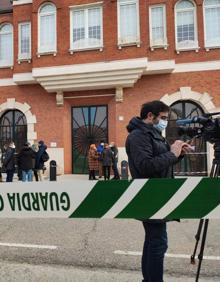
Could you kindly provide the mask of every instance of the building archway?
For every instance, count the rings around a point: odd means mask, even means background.
[[[16,147],[16,151],[20,151],[24,143],[27,142],[27,123],[25,115],[21,112],[17,110],[8,110],[1,116],[0,121],[0,147],[2,151],[4,146],[4,145],[10,142],[10,141],[14,141]]]
[[[26,141],[30,142],[32,144],[37,138],[37,134],[34,130],[34,126],[36,123],[36,116],[32,114],[30,110],[32,108],[27,103],[21,104],[23,103],[17,102],[14,98],[10,98],[4,103],[0,105],[0,121],[4,122],[12,122],[11,127],[12,125],[11,130],[15,129],[15,124],[12,124],[17,122],[20,127],[19,122],[26,126]],[[16,117],[20,119],[16,121]],[[9,116],[7,116],[7,113],[9,113]],[[8,134],[9,132],[9,127],[8,128]],[[12,116],[10,117],[10,112]],[[5,121],[4,117],[6,117]],[[1,141],[4,142],[5,140]],[[11,118],[11,120],[7,120],[10,119]],[[14,119],[13,117],[14,114]],[[7,138],[7,133],[6,136]]]
[[[200,106],[201,110],[202,110],[206,113],[216,112],[220,112],[220,108],[217,108],[212,101],[214,99],[206,92],[202,94],[198,92],[192,91],[191,87],[181,87],[180,90],[174,93],[169,95],[169,94],[164,95],[160,100],[167,104],[167,105],[172,107],[175,103],[182,101],[188,101],[196,103],[196,105]],[[212,162],[214,154],[213,145],[209,143],[207,143],[207,171],[210,172],[212,164]]]

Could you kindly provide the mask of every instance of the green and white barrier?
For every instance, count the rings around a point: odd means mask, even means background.
[[[190,177],[189,178],[167,179],[139,179],[131,181],[87,181],[83,180],[56,182],[40,182],[24,183],[20,182],[12,183],[0,183],[0,217],[5,218],[124,218],[147,219],[172,219],[183,218],[190,219],[211,218],[216,218],[220,219],[220,178],[212,178]]]

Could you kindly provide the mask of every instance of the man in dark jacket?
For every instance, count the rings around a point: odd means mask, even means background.
[[[22,181],[24,182],[29,181],[27,182],[31,182],[33,178],[33,172],[35,160],[36,153],[31,148],[29,143],[25,143],[23,147],[18,155],[18,161],[20,170],[21,168],[22,174]]]
[[[181,155],[188,151],[188,145],[182,141],[178,140],[172,145],[170,146],[162,135],[161,132],[167,127],[168,119],[169,107],[161,101],[153,101],[142,105],[140,117],[135,117],[132,119],[127,127],[129,134],[126,141],[126,150],[128,157],[129,166],[132,178],[168,178],[173,177],[173,165],[178,162]],[[167,241],[166,222],[162,220],[147,220],[143,222],[145,233],[145,239],[142,258],[142,273],[144,278],[143,282],[163,282],[163,266],[164,256],[167,249]]]
[[[38,142],[38,144],[39,150],[37,152],[35,162],[35,168],[37,172],[38,176],[38,178],[41,182],[43,179],[43,178],[42,174],[44,166],[44,162],[45,162],[43,158],[43,155],[46,154],[48,155],[46,151],[47,147],[44,142],[44,140],[43,142],[42,140]]]
[[[110,171],[112,163],[113,154],[112,151],[107,143],[105,143],[104,146],[104,150],[102,152],[101,156],[103,169],[104,175],[104,180],[110,180]]]
[[[6,182],[13,182],[13,178],[15,170],[15,156],[14,158],[15,152],[15,146],[14,142],[10,142],[9,145],[6,150],[5,156],[3,161],[3,165],[5,169],[7,175],[6,180]]]
[[[112,178],[116,180],[120,179],[120,178],[117,165],[118,163],[118,149],[115,143],[116,142],[111,142],[110,145],[110,147],[113,153],[112,167],[114,174],[114,178]]]

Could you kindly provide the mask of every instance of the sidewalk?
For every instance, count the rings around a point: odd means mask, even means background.
[[[103,281],[108,282],[142,282],[142,276],[140,272],[134,271],[129,271],[110,269],[94,269],[78,267],[67,267],[63,265],[39,265],[23,264],[11,262],[4,262],[0,262],[1,273],[0,282],[8,282],[27,281],[29,282],[42,281],[49,282],[47,281],[60,282],[99,282]],[[185,276],[177,277],[170,275],[165,275],[164,282],[195,282],[195,277],[187,277]],[[219,277],[213,277],[205,278],[201,277],[200,282],[215,282],[219,281]]]
[[[71,174],[66,174],[64,175],[58,175],[57,177],[57,181],[65,181],[82,180],[88,180],[88,175]],[[44,181],[49,181],[49,177],[48,174],[45,173],[45,175],[43,175]],[[13,178],[13,182],[17,182],[18,180],[17,173],[15,173]],[[2,173],[3,178],[3,182],[6,182],[6,173]],[[35,178],[33,176],[33,182],[35,182]],[[103,178],[102,179],[103,181]]]

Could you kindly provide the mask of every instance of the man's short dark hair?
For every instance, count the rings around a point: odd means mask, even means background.
[[[162,102],[157,100],[156,100],[154,101],[153,101],[143,104],[141,108],[140,116],[142,120],[146,119],[149,112],[153,113],[156,116],[158,116],[160,112],[169,112],[170,109],[169,106]]]

